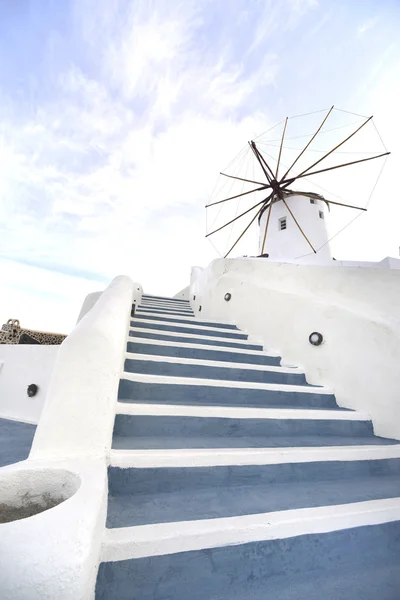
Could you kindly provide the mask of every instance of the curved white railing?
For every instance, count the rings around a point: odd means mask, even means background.
[[[124,358],[127,334],[134,291],[138,286],[125,276],[120,276],[115,278],[77,325],[61,346],[58,353],[44,406],[32,447],[30,458],[93,458],[105,456],[110,447],[119,380]]]

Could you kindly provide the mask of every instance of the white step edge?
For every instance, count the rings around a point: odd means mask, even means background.
[[[311,462],[378,460],[400,458],[400,440],[398,445],[376,445],[321,447],[300,447],[260,449],[248,448],[183,449],[157,450],[110,450],[110,466],[125,468],[189,467],[265,465]]]
[[[275,391],[323,394],[334,394],[333,388],[323,387],[315,387],[304,385],[295,385],[271,383],[261,383],[224,380],[193,378],[165,376],[131,373],[123,371],[120,377],[134,381],[148,383],[206,386],[213,387],[225,387],[243,389],[254,389]]]
[[[144,320],[133,317],[131,319],[131,323],[134,322],[141,324],[147,323],[150,325],[160,326],[177,327],[184,327],[190,329],[200,329],[203,331],[212,331],[226,333],[242,334],[243,336],[244,331],[236,329],[235,330],[202,325],[201,322],[195,323],[181,323],[163,322],[155,320],[149,320],[151,319]]]
[[[276,358],[281,356],[277,353],[271,352],[267,352],[263,350],[257,350],[243,349],[235,347],[228,347],[203,344],[176,342],[162,340],[151,338],[144,338],[128,335],[127,340],[136,343],[143,343],[157,345],[185,348],[202,349],[214,351],[227,352],[242,354],[254,355],[271,357]]]
[[[286,367],[266,365],[262,365],[247,363],[240,363],[224,361],[217,361],[213,360],[166,356],[162,355],[158,356],[151,354],[149,354],[126,352],[126,358],[130,360],[167,363],[174,364],[213,367],[219,367],[229,369],[243,369],[248,370],[274,372],[286,374],[304,374],[304,370],[296,367]]]
[[[348,421],[371,421],[370,416],[365,412],[322,409],[317,410],[303,408],[299,409],[287,408],[273,408],[218,406],[181,405],[165,404],[153,404],[136,402],[131,404],[117,402],[117,414],[132,415],[179,416],[184,416],[212,418],[253,419],[278,420],[325,420]]]
[[[196,550],[242,544],[259,541],[289,538],[309,534],[326,533],[351,528],[386,523],[400,520],[400,498],[392,498],[329,506],[297,509],[240,516],[156,524],[110,529],[106,529],[101,556],[102,561],[117,561]]]
[[[175,319],[182,319],[185,321],[194,321],[200,325],[203,323],[214,323],[217,325],[223,324],[226,325],[235,325],[235,323],[228,323],[225,321],[214,321],[214,319],[199,319],[194,315],[171,315],[167,314],[163,315],[156,315],[155,313],[145,312],[141,312],[140,315],[151,317],[156,317],[160,316],[160,317],[164,316],[175,321]],[[226,331],[240,331],[237,329],[226,329]],[[135,312],[135,314],[133,318],[137,317]],[[162,323],[162,320],[157,322]],[[146,322],[149,319],[145,319]],[[184,323],[181,324],[184,325]]]
[[[174,337],[187,338],[198,338],[210,341],[219,341],[235,343],[239,343],[247,345],[260,345],[253,342],[249,342],[248,340],[240,338],[235,337],[213,336],[209,336],[196,333],[192,333],[180,332],[147,328],[138,328],[140,327],[131,328],[130,326],[129,330],[135,332],[139,332],[151,334],[164,335],[168,335]],[[237,332],[241,335],[248,335],[242,332]]]
[[[173,311],[182,312],[190,314],[194,312],[193,311],[190,307],[180,307],[169,305],[158,305],[147,303],[140,303],[142,304],[138,304],[136,310],[151,309],[161,310],[168,311]]]
[[[152,295],[146,294],[141,295],[141,300],[148,301],[159,301],[163,302],[165,301],[170,302],[174,302],[184,304],[190,304],[190,300],[188,299],[179,299],[172,297],[160,297]]]
[[[144,300],[142,299],[138,306],[150,306],[166,308],[172,307],[175,308],[181,308],[185,310],[192,310],[191,304],[187,303],[180,303],[168,301],[156,302],[157,301]]]

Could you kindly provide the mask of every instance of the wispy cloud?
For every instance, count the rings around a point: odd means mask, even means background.
[[[35,5],[4,3],[0,28],[1,40],[0,137],[0,255],[70,274],[92,273],[103,282],[122,271],[141,281],[148,290],[172,293],[186,284],[191,264],[206,263],[215,255],[204,239],[204,205],[219,171],[250,138],[286,115],[331,104],[339,90],[331,69],[338,76],[334,55],[329,65],[323,63],[322,55],[327,53],[326,39],[336,41],[343,24],[315,0],[250,1],[236,0],[228,6],[225,2],[160,0],[154,3],[137,0],[70,0],[61,4],[45,1],[39,12]],[[346,74],[341,73],[341,84],[354,80],[355,65],[347,65]],[[349,15],[349,30],[361,21],[357,13]],[[370,27],[372,16],[365,14],[364,27]],[[312,39],[306,34],[311,29],[316,33]]]

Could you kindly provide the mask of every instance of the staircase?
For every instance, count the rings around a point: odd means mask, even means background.
[[[96,600],[345,600],[400,600],[400,442],[374,436],[372,424],[367,415],[338,407],[331,389],[309,385],[301,369],[280,367],[280,357],[265,351],[234,325],[197,320],[187,301],[145,295],[130,324],[124,372],[120,384],[109,473],[109,497],[106,533],[96,587]]]

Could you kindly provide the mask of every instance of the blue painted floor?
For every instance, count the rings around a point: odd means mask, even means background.
[[[99,570],[96,592],[96,600],[375,600],[400,600],[400,522],[396,522],[322,534],[306,535],[278,540],[266,541],[116,562],[102,563]]]
[[[302,408],[347,410],[337,407],[334,395],[302,392],[302,393],[271,390],[236,388],[209,386],[166,384],[137,382],[121,378],[118,395],[119,402],[141,402],[180,405],[215,406],[236,406],[274,408]]]
[[[378,445],[395,444],[399,441],[373,436],[371,421],[291,419],[240,419],[145,415],[127,415],[117,414],[115,421],[113,443],[113,448],[124,449],[141,449],[218,448],[297,447],[335,446],[342,445]]]
[[[29,454],[36,428],[35,425],[0,418],[0,467],[18,462],[27,458]]]
[[[227,329],[239,331],[236,325],[224,323],[206,322],[207,321],[201,322],[195,319],[180,319],[179,317],[169,316],[160,316],[156,315],[152,316],[137,314],[134,318],[141,321],[151,320],[166,323],[175,323],[196,325],[200,325],[206,327],[211,327]]]
[[[152,469],[128,469],[110,468],[110,492],[107,527],[123,527],[155,523],[227,517],[289,509],[331,505],[387,498],[400,497],[400,458],[386,461],[331,462],[260,466],[176,468]]]
[[[235,340],[247,340],[248,336],[239,332],[233,332],[229,330],[223,331],[216,331],[208,329],[189,327],[172,323],[165,324],[163,323],[152,323],[132,321],[131,326],[133,329],[138,328],[157,330],[161,332],[171,332],[191,334],[195,336],[202,336],[222,338],[227,338]]]
[[[278,383],[288,385],[308,385],[305,379],[305,375],[300,373],[288,373],[279,371],[257,370],[231,367],[223,367],[154,361],[149,361],[144,358],[141,360],[126,359],[123,371],[127,372],[167,376],[186,377],[208,379],[262,383]]]
[[[261,345],[247,344],[243,342],[239,342],[224,340],[212,340],[204,339],[204,336],[194,337],[193,336],[187,337],[180,337],[179,335],[173,336],[162,333],[153,333],[141,331],[134,331],[130,330],[129,335],[138,338],[154,339],[172,342],[178,342],[184,344],[197,344],[236,348],[250,350],[263,350]]]
[[[127,347],[127,352],[146,355],[166,356],[195,359],[217,361],[223,361],[239,363],[245,363],[270,366],[280,366],[281,357],[269,356],[262,354],[250,354],[221,350],[213,350],[198,348],[194,348],[182,346],[169,346],[166,344],[152,344],[145,341],[142,343],[132,342],[128,342]]]

